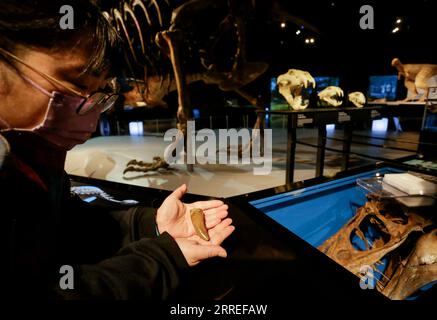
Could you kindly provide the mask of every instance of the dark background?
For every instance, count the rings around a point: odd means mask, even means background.
[[[274,1],[264,1],[258,0],[255,12],[248,12],[245,18],[247,29],[247,58],[251,61],[263,61],[269,63],[269,68],[265,74],[245,89],[256,95],[261,95],[268,105],[270,79],[292,68],[307,70],[314,76],[335,76],[340,78],[340,85],[344,91],[360,91],[367,93],[370,75],[398,74],[391,64],[392,59],[397,57],[404,63],[437,63],[437,18],[436,1],[426,0],[404,1],[340,1],[336,0],[326,1],[278,1],[285,14],[282,17],[272,10]],[[194,106],[209,113],[223,107],[223,99],[239,97],[231,93],[220,93],[217,87],[194,83],[190,88]],[[371,5],[374,10],[374,30],[361,30],[359,22],[361,17],[360,10],[361,5]],[[305,44],[305,38],[315,38],[315,43],[311,45]],[[398,25],[401,31],[395,33],[391,32]],[[398,18],[403,19],[400,25],[395,24]],[[287,22],[285,28],[280,28],[283,21]],[[303,27],[300,18],[309,26]],[[296,30],[301,30],[300,34],[296,36]],[[241,104],[248,103],[239,98]],[[211,21],[212,15],[207,19]]]
[[[266,73],[244,89],[256,96],[260,96],[267,108],[269,104],[270,90],[270,79],[293,68],[307,70],[314,76],[334,76],[340,78],[340,86],[345,92],[360,91],[367,93],[370,75],[398,74],[391,64],[392,59],[398,57],[404,63],[437,63],[437,19],[436,0],[399,1],[339,0],[314,1],[310,0],[242,0],[240,9],[246,25],[247,60],[267,62],[269,67]],[[187,72],[197,72],[201,70],[198,53],[199,48],[205,48],[216,27],[226,15],[226,6],[219,5],[226,0],[217,0],[214,5],[193,15],[190,19],[190,25],[185,31],[190,43],[186,49],[184,59]],[[190,86],[190,92],[194,108],[201,110],[201,116],[220,113],[227,100],[236,99],[240,105],[249,105],[246,101],[233,92],[221,92],[216,86],[196,83]],[[229,31],[214,51],[224,69],[232,65],[231,58],[235,52],[235,36]],[[362,30],[359,23],[361,16],[360,7],[364,5],[371,5],[374,10],[374,30]],[[166,99],[172,112],[177,110],[177,97],[174,91]],[[172,9],[163,5],[163,15],[168,24]],[[177,6],[187,1],[183,0],[172,0],[170,5]],[[171,72],[166,61],[159,59],[157,65],[167,66],[166,70]],[[305,44],[305,38],[315,38],[315,44]],[[401,29],[398,33],[391,32],[397,26]],[[396,25],[397,18],[402,18],[402,24]],[[286,23],[285,28],[281,28],[281,21]],[[296,36],[296,30],[301,30],[300,34]]]

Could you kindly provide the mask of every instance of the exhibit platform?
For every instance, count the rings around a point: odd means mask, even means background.
[[[195,165],[192,173],[188,172],[185,165],[181,164],[172,165],[171,170],[155,173],[135,173],[124,177],[123,172],[130,160],[135,159],[147,162],[152,162],[154,156],[162,156],[169,143],[164,141],[162,135],[134,136],[120,136],[98,137],[91,139],[84,144],[76,147],[67,154],[67,159],[65,169],[69,175],[99,179],[130,185],[168,190],[173,190],[184,183],[188,185],[189,193],[217,197],[227,197],[239,195],[284,185],[286,180],[286,166],[287,134],[286,129],[278,128],[273,130],[273,148],[272,171],[268,176],[254,176],[253,171],[253,165],[223,165],[215,164]],[[361,154],[375,155],[378,151],[379,156],[393,160],[415,155],[417,146],[418,134],[414,132],[372,132],[368,130],[357,130],[353,141],[370,143],[382,145],[389,148],[379,148],[366,145],[352,144],[351,151]],[[296,155],[294,175],[294,181],[302,181],[316,177],[316,149],[299,143],[296,148]],[[341,170],[342,154],[337,152],[326,151],[324,175],[332,176]],[[297,132],[298,139],[304,143],[315,144],[317,140],[317,129],[300,128]],[[371,160],[351,155],[349,160],[351,168],[373,163]],[[342,150],[341,142],[328,140],[326,146],[335,149]],[[342,137],[341,130],[335,130],[327,129],[327,137]],[[387,138],[392,141],[382,141],[377,138]],[[404,150],[388,149],[392,147],[404,149]]]

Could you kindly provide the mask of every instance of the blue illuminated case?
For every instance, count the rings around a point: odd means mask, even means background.
[[[234,198],[235,203],[241,207],[259,223],[264,224],[265,228],[288,243],[289,248],[304,260],[311,255],[317,258],[308,260],[308,265],[311,265],[312,273],[328,274],[327,267],[333,262],[338,266],[334,261],[317,249],[328,239],[337,233],[356,213],[358,208],[362,207],[367,201],[366,195],[368,192],[358,185],[356,181],[383,175],[387,173],[395,173],[411,171],[412,167],[379,164],[368,169],[362,169],[335,179],[316,180],[296,186],[285,186]],[[340,278],[348,278],[349,283],[354,287],[351,291],[351,297],[358,292],[360,278],[341,266],[328,276]],[[374,295],[381,296],[386,299],[379,291],[373,290]],[[319,290],[326,290],[322,283]],[[417,294],[409,298],[415,300]],[[357,278],[351,280],[350,274]],[[318,264],[320,268],[314,267],[313,264]],[[242,205],[245,200],[248,205]],[[430,285],[423,289],[430,289]]]

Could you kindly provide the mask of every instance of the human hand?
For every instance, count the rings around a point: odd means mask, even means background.
[[[235,229],[230,218],[227,218],[213,228],[209,230],[210,241],[206,241],[195,235],[188,238],[177,238],[175,239],[185,258],[190,266],[194,266],[206,259],[214,257],[219,257],[226,258],[227,254],[226,250],[222,247],[220,245]]]
[[[227,217],[228,213],[228,206],[219,200],[200,201],[189,204],[181,202],[182,196],[186,193],[187,189],[186,185],[184,184],[167,197],[157,211],[156,224],[160,233],[167,232],[174,238],[187,238],[196,235],[192,222],[190,213],[191,209],[198,208],[203,210],[205,217],[205,225],[208,230],[213,228],[222,222],[223,219]]]

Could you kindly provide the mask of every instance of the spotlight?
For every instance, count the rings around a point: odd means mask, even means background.
[[[313,38],[306,38],[305,41],[306,44],[314,44],[315,43],[315,39]]]
[[[280,25],[281,28],[285,28],[286,27],[286,23],[284,22],[283,21]]]
[[[396,20],[396,24],[400,24],[402,21],[403,20],[399,18]]]
[[[392,33],[396,33],[399,32],[400,28],[399,30],[399,27],[395,27],[392,31]]]
[[[298,35],[302,32],[299,30],[298,30],[296,31],[296,35]]]

